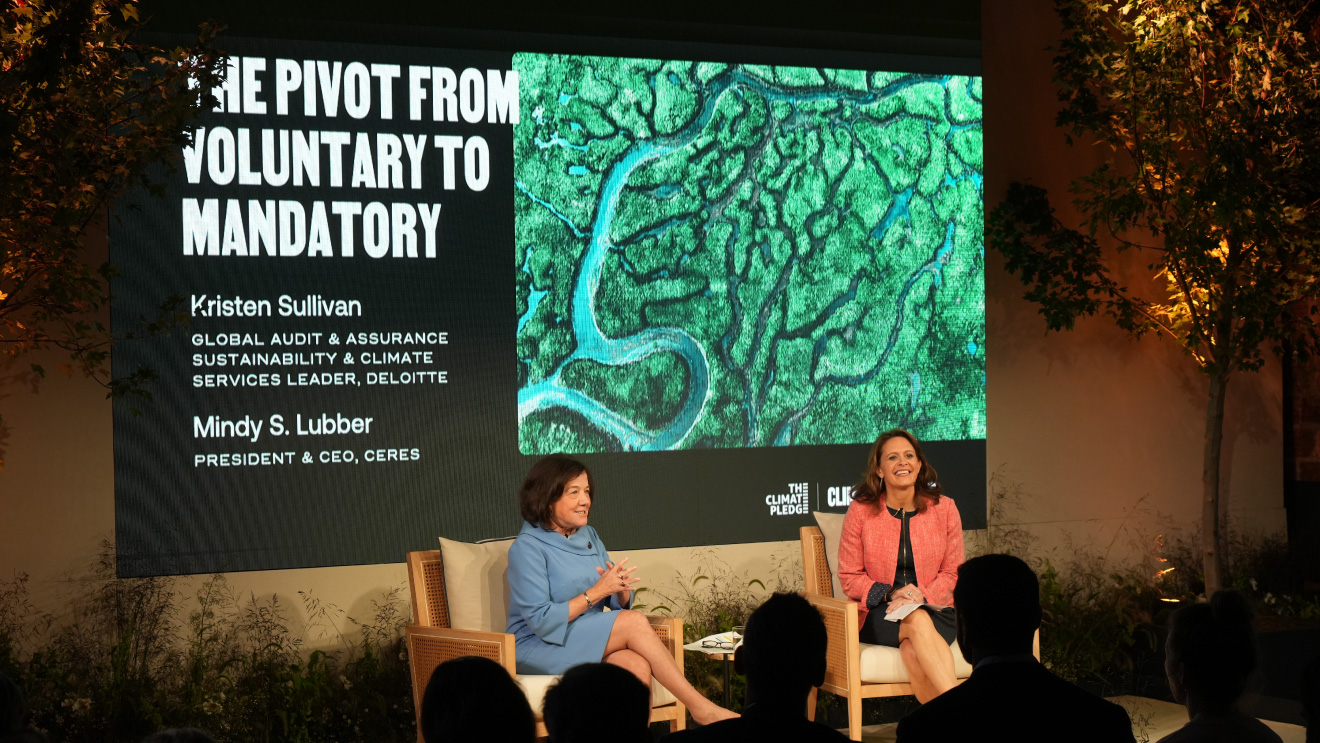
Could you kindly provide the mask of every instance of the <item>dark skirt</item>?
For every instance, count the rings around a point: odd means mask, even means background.
[[[884,619],[885,612],[882,606],[869,612],[865,621],[859,632],[859,640],[863,643],[899,647],[899,629],[901,622],[891,622]],[[951,607],[936,611],[924,606],[918,610],[926,611],[930,616],[935,628],[946,643],[951,645],[956,638],[955,619],[955,609]]]

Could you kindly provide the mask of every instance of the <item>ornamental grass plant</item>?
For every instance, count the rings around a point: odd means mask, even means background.
[[[412,743],[416,738],[409,669],[402,633],[408,610],[399,587],[372,600],[372,616],[359,620],[303,591],[293,597],[238,595],[221,574],[197,582],[169,577],[116,579],[113,544],[107,543],[59,617],[40,610],[31,602],[26,575],[0,583],[0,671],[22,684],[28,697],[32,725],[55,743],[134,743],[162,727],[192,726],[208,730],[221,742]],[[1202,599],[1198,534],[1167,529],[1151,538],[1126,522],[1106,544],[1089,535],[1046,551],[1024,519],[1031,496],[998,473],[990,479],[989,529],[969,534],[968,555],[1003,551],[1026,559],[1040,575],[1043,615],[1041,660],[1057,674],[1105,696],[1130,695],[1165,698],[1161,644],[1168,613],[1183,603]],[[693,568],[668,585],[640,590],[634,606],[646,612],[684,617],[685,643],[745,624],[750,613],[773,591],[802,591],[803,577],[796,541],[775,550],[765,579],[735,569],[712,548],[697,552]],[[1255,602],[1262,628],[1282,622],[1287,628],[1320,624],[1320,600],[1307,591],[1281,537],[1247,535],[1229,526],[1225,577]],[[719,658],[691,652],[684,654],[687,679],[709,699],[724,699],[724,669]],[[894,722],[916,705],[913,698],[901,698],[866,700],[864,724]],[[832,695],[821,693],[818,720],[833,721],[843,707]],[[732,708],[740,711],[745,686],[741,675],[731,674]],[[1131,522],[1160,523],[1143,512]]]
[[[682,617],[684,621],[684,644],[745,625],[749,616],[772,592],[802,592],[804,585],[800,556],[794,551],[795,543],[771,553],[771,578],[769,582],[734,569],[711,548],[702,548],[696,553],[693,571],[679,574],[670,587],[640,590],[633,607],[648,613]],[[686,679],[706,698],[723,701],[724,696],[724,659],[702,653],[686,652],[683,660]],[[730,673],[731,710],[741,712],[746,681],[739,674]]]
[[[168,577],[116,579],[113,545],[107,543],[64,617],[39,612],[31,603],[25,574],[0,585],[0,670],[25,687],[33,726],[54,743],[135,743],[161,728],[190,726],[207,730],[221,741],[380,743],[416,741],[409,671],[402,634],[407,612],[397,587],[372,602],[373,615],[362,622],[304,592],[298,594],[309,623],[295,632],[287,603],[279,597],[236,596],[222,575],[209,577],[189,596],[180,591],[181,580]],[[331,649],[307,649],[307,637],[330,641]]]

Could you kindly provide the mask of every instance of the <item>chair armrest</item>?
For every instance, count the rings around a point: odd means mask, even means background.
[[[421,677],[427,679],[439,664],[454,658],[472,655],[485,657],[495,661],[506,668],[511,675],[516,675],[514,641],[513,634],[475,630],[468,630],[417,625],[408,625],[405,630],[410,660],[415,677],[420,669],[427,671]]]
[[[799,529],[805,584],[805,593],[831,597],[834,593],[831,574],[826,553],[823,533],[818,526],[804,526]]]
[[[657,634],[664,645],[674,656],[681,671],[683,667],[683,630],[682,626],[683,622],[681,618],[652,615],[645,615],[652,628]]]
[[[405,628],[405,637],[412,680],[412,687],[418,727],[421,731],[421,712],[424,693],[431,676],[440,664],[450,659],[471,655],[485,657],[495,661],[505,668],[512,676],[516,676],[514,638],[513,634],[420,625],[410,625]]]
[[[858,605],[853,601],[822,596],[817,594],[807,593],[804,597],[820,611],[826,627],[828,641],[826,658],[827,662],[824,689],[838,693],[846,693],[850,686],[860,680],[860,651],[858,635]]]
[[[682,618],[653,615],[645,615],[650,625],[664,645],[672,654],[680,676],[685,675],[683,640],[683,622]],[[661,719],[671,719],[671,731],[678,731],[684,729],[686,717],[686,708],[683,702],[676,699],[673,706],[672,716],[664,716],[658,717],[653,713],[652,722]]]

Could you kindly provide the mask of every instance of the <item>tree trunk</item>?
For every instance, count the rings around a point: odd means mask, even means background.
[[[1210,383],[1206,425],[1203,473],[1203,502],[1201,540],[1203,552],[1203,567],[1205,579],[1205,594],[1207,599],[1222,587],[1223,571],[1223,555],[1221,550],[1220,517],[1220,465],[1224,408],[1229,372],[1225,364],[1217,369],[1210,378]]]

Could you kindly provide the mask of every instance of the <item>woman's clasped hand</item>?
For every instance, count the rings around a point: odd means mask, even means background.
[[[909,584],[896,589],[890,593],[890,602],[887,604],[886,613],[890,613],[903,606],[909,604],[922,604],[926,603],[925,595],[917,585]]]
[[[633,588],[641,579],[632,576],[637,567],[624,567],[630,558],[624,558],[617,565],[607,560],[605,568],[597,565],[596,569],[599,574],[600,578],[593,587],[592,596],[606,596],[613,594],[620,596],[620,602],[625,604]]]

